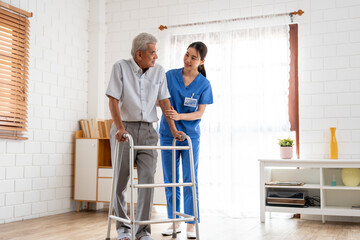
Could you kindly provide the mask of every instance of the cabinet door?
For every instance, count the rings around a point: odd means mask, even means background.
[[[101,201],[108,202],[110,201],[111,187],[112,182],[112,178],[99,178],[98,181],[98,199],[96,200]]]
[[[74,200],[79,200],[96,201],[96,193],[97,171],[98,143],[98,139],[77,139],[76,142],[75,167],[75,173],[74,196]]]

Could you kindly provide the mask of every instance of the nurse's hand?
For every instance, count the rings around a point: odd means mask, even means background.
[[[166,116],[164,117],[169,117],[171,119],[176,121],[181,120],[181,114],[178,114],[176,110],[175,111],[171,105],[171,110],[166,110],[164,115]]]
[[[185,135],[185,133],[181,131],[173,131],[172,134],[174,138],[178,141],[184,141],[185,139],[186,138],[181,137]]]

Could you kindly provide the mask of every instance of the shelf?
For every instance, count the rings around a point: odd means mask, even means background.
[[[77,131],[75,131],[75,139],[94,139],[105,140],[109,140],[109,138],[99,138],[101,137],[97,138],[87,138],[83,137],[83,131],[81,130]]]
[[[325,206],[321,209],[328,210],[348,210],[352,209],[351,207],[343,206]],[[356,209],[356,210],[360,210],[360,209]]]
[[[359,186],[355,187],[350,187],[342,185],[336,186],[335,186],[326,185],[322,187],[322,189],[327,190],[355,190],[359,191],[360,189],[360,187]]]
[[[325,216],[326,215],[343,216],[349,215],[350,216],[360,216],[360,209],[343,206],[325,206],[327,207],[323,207],[322,210]]]
[[[261,159],[257,160],[263,165],[263,167],[269,168],[280,167],[289,167],[312,168],[336,168],[334,169],[343,168],[359,168],[360,163],[360,159],[339,159],[335,160],[325,159]]]
[[[98,166],[98,168],[101,168],[112,169],[112,166]]]
[[[109,138],[87,138],[81,137],[76,139],[94,139],[105,140],[109,140]]]
[[[293,207],[275,206],[266,206],[265,209],[265,211],[270,212],[280,212],[291,213],[310,214],[321,214],[322,212],[323,211],[319,208],[321,207]],[[359,212],[360,214],[360,211]]]
[[[318,207],[293,207],[271,206],[266,206],[265,209],[266,212],[276,212],[293,213],[308,214],[323,215],[344,216],[348,215],[355,216],[360,216],[360,209],[354,209],[350,207],[340,206],[327,206],[322,208]]]
[[[302,186],[287,186],[271,185],[265,185],[265,188],[274,188],[289,189],[287,188],[296,189],[320,189],[320,184],[305,184]]]
[[[272,212],[297,213],[309,215],[360,217],[360,209],[350,207],[354,205],[360,204],[360,186],[353,187],[345,186],[341,180],[341,168],[360,168],[360,159],[340,159],[336,160],[322,159],[306,159],[294,160],[272,159],[259,159],[260,175],[260,199],[261,203],[260,208],[260,218],[261,222],[265,222],[265,212]],[[269,191],[283,191],[304,192],[307,196],[312,197],[317,196],[321,198],[321,207],[301,207],[285,205],[281,206],[266,205],[266,198]],[[264,184],[269,181],[290,182],[300,182],[309,183],[302,186],[288,186],[266,185]],[[331,182],[333,178],[338,179],[338,186],[331,186]]]

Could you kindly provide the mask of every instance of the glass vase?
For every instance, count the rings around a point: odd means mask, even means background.
[[[329,158],[332,159],[338,159],[338,147],[336,138],[335,133],[336,129],[337,128],[333,127],[328,129],[330,129],[330,136],[329,153]]]

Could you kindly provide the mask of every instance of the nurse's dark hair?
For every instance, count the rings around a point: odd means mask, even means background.
[[[203,61],[205,59],[208,50],[206,45],[202,42],[193,42],[187,47],[189,48],[191,47],[195,49],[199,53],[201,61]],[[198,71],[205,77],[206,77],[206,73],[205,69],[204,64],[202,64],[198,66]]]

